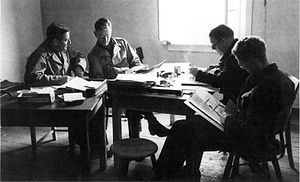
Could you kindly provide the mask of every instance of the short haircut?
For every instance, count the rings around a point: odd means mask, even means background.
[[[261,38],[253,36],[250,36],[238,41],[232,50],[233,55],[235,56],[240,60],[244,60],[247,58],[255,58],[259,60],[260,61],[265,61],[266,59],[266,50],[265,43]]]
[[[96,21],[94,26],[95,30],[96,31],[100,31],[98,30],[102,31],[100,30],[105,30],[112,27],[112,25],[110,21],[111,20],[109,20],[106,18],[101,18]]]
[[[49,41],[53,41],[54,39],[61,40],[62,40],[65,33],[70,31],[70,29],[66,26],[65,25],[54,22],[52,23],[48,26],[46,33],[47,39]]]
[[[209,32],[209,37],[214,37],[216,40],[224,38],[232,38],[234,37],[234,33],[232,29],[227,26],[223,24],[222,24],[211,30],[210,34]]]

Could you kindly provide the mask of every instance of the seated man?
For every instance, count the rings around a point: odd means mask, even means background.
[[[64,25],[57,23],[53,23],[47,28],[46,35],[46,40],[29,56],[28,61],[26,67],[25,77],[25,81],[28,86],[39,86],[60,85],[65,83],[73,77],[70,76],[77,76],[82,77],[86,68],[86,61],[80,52],[72,50],[70,46],[71,42],[70,37],[70,32],[69,28]],[[100,137],[98,131],[90,130],[90,143],[93,150],[97,144],[95,138]],[[78,128],[74,127],[76,128],[72,128],[74,131],[74,139],[80,146],[80,139],[77,133]],[[93,126],[94,120],[90,123],[90,128],[94,128]]]
[[[231,51],[234,45],[238,40],[234,38],[234,33],[231,28],[230,28],[225,25],[219,25],[211,31],[209,35],[212,49],[217,51],[222,57],[220,60],[218,65],[212,65],[208,67],[205,71],[198,70],[197,68],[192,68],[191,72],[195,77],[197,81],[206,83],[212,85],[213,87],[220,88],[220,91],[223,95],[222,103],[226,104],[230,98],[234,103],[240,91],[242,84],[245,80],[247,76],[247,72],[241,69],[238,65],[236,58],[232,55]]]
[[[184,161],[190,162],[192,154],[198,153],[201,157],[203,152],[209,150],[217,150],[230,151],[234,148],[238,148],[243,150],[243,158],[250,160],[262,155],[262,153],[271,155],[278,151],[278,142],[271,137],[278,113],[283,107],[291,105],[295,99],[294,84],[285,74],[280,71],[275,63],[270,63],[266,56],[266,50],[265,43],[261,39],[254,37],[249,37],[237,42],[232,51],[238,62],[241,67],[250,73],[242,88],[237,100],[238,110],[237,114],[226,118],[225,123],[225,129],[224,133],[202,118],[199,118],[192,121],[187,121],[183,120],[175,122],[160,154],[155,171],[155,179],[170,178],[176,174],[180,174]],[[191,169],[187,169],[185,175],[191,175]],[[198,148],[193,148],[193,141],[195,145]],[[199,171],[197,176],[201,175]]]
[[[89,66],[89,74],[90,78],[115,78],[118,74],[126,72],[133,72],[141,68],[146,67],[141,62],[138,56],[133,48],[129,44],[126,40],[122,38],[112,37],[112,24],[107,18],[101,18],[96,21],[95,25],[95,29],[94,33],[97,39],[96,45],[93,48],[88,55]],[[152,112],[140,112],[129,110],[127,110],[126,113],[130,126],[131,125],[129,133],[130,137],[139,137],[139,123],[142,118],[142,114],[148,120],[150,135],[157,135],[163,137],[168,135],[169,130],[159,123],[155,117]]]
[[[56,23],[52,23],[47,29],[46,33],[47,37],[45,41],[29,56],[28,61],[26,66],[25,79],[25,83],[31,86],[39,86],[56,85],[60,85],[66,83],[71,77],[69,76],[83,76],[84,71],[86,68],[86,61],[83,57],[81,53],[75,51],[70,48],[71,41],[70,38],[70,32],[69,28],[64,25]]]

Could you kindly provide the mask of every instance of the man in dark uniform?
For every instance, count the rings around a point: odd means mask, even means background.
[[[185,160],[189,165],[192,154],[198,154],[200,162],[203,152],[209,150],[220,150],[231,151],[234,149],[241,149],[242,155],[240,156],[248,160],[252,160],[260,156],[274,156],[279,150],[278,141],[272,137],[277,118],[281,110],[292,105],[295,98],[294,87],[293,83],[284,73],[280,71],[275,63],[270,63],[266,56],[266,49],[264,41],[256,37],[250,37],[237,42],[232,51],[237,60],[239,65],[250,74],[244,83],[237,99],[238,113],[227,117],[225,121],[225,128],[224,132],[218,129],[204,119],[200,117],[192,121],[181,120],[176,122],[172,127],[161,152],[155,168],[155,179],[166,179],[174,177],[184,171],[184,177],[194,176],[199,178],[200,172],[196,173],[187,166],[185,171],[181,169]]]
[[[239,94],[242,84],[245,80],[247,76],[247,72],[241,69],[238,65],[236,58],[232,55],[231,51],[234,45],[238,40],[234,38],[234,33],[231,28],[225,25],[219,25],[211,31],[209,35],[212,49],[217,51],[222,57],[220,60],[218,65],[212,65],[208,67],[205,71],[198,70],[197,68],[192,68],[191,72],[195,77],[197,81],[206,83],[212,85],[213,87],[220,88],[220,92],[224,95],[222,101],[225,105],[230,99],[235,102],[238,94]]]

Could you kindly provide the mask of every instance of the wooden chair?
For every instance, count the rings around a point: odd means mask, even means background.
[[[271,158],[262,158],[257,160],[256,162],[259,162],[263,165],[261,165],[263,172],[264,177],[269,178],[270,178],[270,175],[267,162],[270,161],[272,162],[278,181],[282,181],[283,180],[282,175],[278,161],[280,159],[285,155],[285,148],[287,151],[287,153],[290,167],[295,170],[294,161],[293,161],[291,141],[290,126],[291,115],[292,109],[292,105],[284,107],[281,111],[280,110],[274,131],[274,135],[273,137],[279,136],[281,149],[279,155],[275,155]],[[251,162],[241,164],[239,163],[241,154],[235,153],[230,153],[224,172],[223,177],[223,181],[228,181],[226,180],[233,179],[239,172],[239,166],[244,165],[251,165]],[[295,90],[295,95],[297,94],[299,87],[299,80],[293,76],[289,75],[287,75],[294,83],[295,87],[294,92]],[[284,138],[284,134],[285,132],[285,136]]]

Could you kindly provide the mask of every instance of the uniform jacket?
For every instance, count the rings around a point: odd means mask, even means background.
[[[229,98],[230,99],[234,100],[235,102],[240,91],[242,85],[248,75],[248,73],[240,68],[237,61],[234,56],[231,52],[231,50],[236,42],[237,42],[237,38],[235,40],[230,47],[225,53],[222,57],[219,62],[218,70],[215,73],[211,73],[200,71],[199,70],[196,76],[196,81],[203,82],[211,85],[214,87],[220,88],[220,93],[224,94],[224,99],[221,101],[226,104]]]
[[[113,67],[127,67],[131,68],[142,64],[138,56],[135,51],[129,44],[126,40],[122,38],[112,37],[111,40],[113,43],[113,55],[110,54],[107,50],[97,43],[96,44],[92,49],[88,55],[89,67],[89,74],[90,78],[115,78],[118,74],[114,71]]]
[[[37,86],[56,85],[61,82],[58,81],[64,76],[70,75],[71,71],[77,66],[81,66],[84,71],[86,68],[86,61],[80,53],[75,51],[70,48],[65,52],[61,52],[62,58],[63,56],[63,61],[59,59],[58,55],[49,44],[47,41],[44,41],[29,57],[27,62],[25,74],[25,79],[26,84],[33,86]]]
[[[275,63],[273,63],[265,68],[258,74],[249,75],[243,86],[238,98],[238,117],[229,118],[226,122],[225,130],[229,133],[229,141],[234,143],[230,144],[239,148],[239,150],[243,150],[246,156],[245,158],[257,158],[257,157],[271,152],[275,152],[279,150],[279,146],[276,140],[273,140],[274,130],[278,115],[283,107],[292,105],[295,98],[294,87],[293,83],[285,74],[280,71]]]

